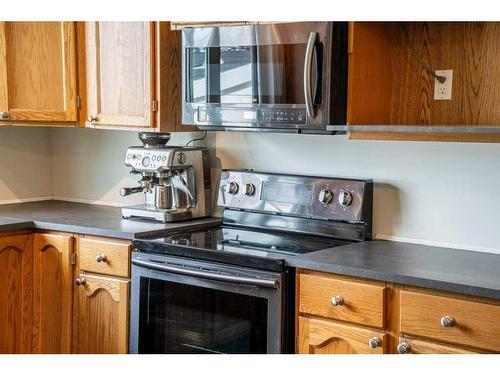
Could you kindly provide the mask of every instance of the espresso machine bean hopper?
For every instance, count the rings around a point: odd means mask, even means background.
[[[208,149],[201,147],[171,147],[166,145],[170,137],[169,133],[144,133],[139,133],[139,138],[144,145],[128,147],[125,157],[125,165],[133,169],[129,173],[140,175],[139,186],[121,189],[120,194],[126,196],[136,193],[143,193],[145,198],[144,204],[123,207],[121,211],[123,218],[135,218],[150,219],[162,222],[171,222],[210,216],[211,212],[211,179],[209,153]]]

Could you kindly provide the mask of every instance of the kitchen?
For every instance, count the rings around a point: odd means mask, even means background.
[[[500,247],[494,214],[500,207],[496,192],[500,176],[495,164],[500,120],[495,104],[500,94],[498,59],[499,24],[483,22],[239,21],[203,22],[185,16],[178,21],[46,21],[2,22],[0,29],[1,132],[0,189],[0,298],[0,352],[4,354],[171,354],[180,353],[467,354],[500,352],[497,322],[500,315]]]

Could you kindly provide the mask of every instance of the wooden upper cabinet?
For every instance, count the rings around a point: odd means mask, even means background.
[[[27,354],[32,352],[32,330],[33,306],[32,302],[33,280],[33,267],[32,234],[18,234],[16,235],[6,235],[0,237],[0,354]]]
[[[155,126],[153,113],[154,107],[153,103],[156,99],[154,95],[154,23],[148,22],[87,22],[86,27],[87,85],[88,105],[88,121],[91,126],[99,125],[141,127],[146,128]]]
[[[74,126],[77,120],[77,83],[76,60],[76,34],[74,22],[0,22],[0,122],[25,123],[58,123],[62,125],[66,124]]]
[[[34,237],[34,283],[33,294],[34,298],[33,337],[33,352],[40,354],[71,354],[71,347],[73,271],[73,266],[71,260],[73,252],[72,239],[71,235],[36,233]]]
[[[128,350],[128,339],[129,297],[130,281],[116,278],[103,277],[85,274],[80,274],[79,280],[84,280],[82,284],[75,287],[74,332],[73,353],[80,354],[126,354]]]

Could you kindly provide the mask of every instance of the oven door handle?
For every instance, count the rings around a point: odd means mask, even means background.
[[[304,92],[305,100],[307,115],[310,118],[314,118],[316,115],[316,111],[314,105],[312,93],[312,64],[313,54],[318,36],[318,32],[311,32],[308,39],[305,55],[304,70]]]
[[[243,284],[252,286],[256,286],[275,289],[279,289],[279,281],[277,280],[255,278],[235,275],[217,274],[201,270],[179,267],[172,265],[155,263],[136,259],[132,259],[132,264],[138,266],[160,271],[173,273],[187,276],[200,277],[200,278],[237,284]]]

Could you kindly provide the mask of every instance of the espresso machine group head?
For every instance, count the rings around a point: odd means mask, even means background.
[[[123,207],[121,211],[123,218],[142,218],[156,220],[162,222],[171,222],[209,216],[211,215],[211,179],[209,153],[208,148],[198,147],[171,147],[166,145],[170,137],[170,133],[139,133],[139,138],[144,145],[128,147],[125,157],[125,165],[133,169],[129,173],[141,175],[138,187],[122,188],[120,194],[124,196],[140,192],[144,193],[145,200],[144,204]]]

